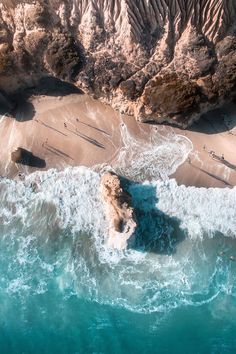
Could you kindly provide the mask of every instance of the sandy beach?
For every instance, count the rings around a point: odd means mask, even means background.
[[[154,131],[176,134],[185,137],[191,141],[193,148],[185,162],[179,167],[172,177],[176,178],[178,184],[201,187],[231,187],[236,185],[236,156],[235,152],[236,140],[236,104],[230,104],[220,109],[210,112],[188,130],[182,130],[172,127],[138,123],[131,117],[119,115],[110,107],[83,94],[72,94],[58,97],[41,95],[30,97],[29,102],[33,109],[33,114],[29,115],[23,106],[17,107],[15,117],[3,116],[0,123],[1,145],[1,155],[0,174],[4,176],[17,177],[19,173],[29,174],[38,168],[12,163],[10,155],[15,148],[21,147],[26,149],[46,162],[46,169],[53,168],[63,169],[67,166],[76,166],[80,165],[91,167],[101,164],[113,165],[124,143],[121,131],[122,125],[126,125],[134,141],[145,141]]]
[[[232,103],[221,108],[210,112],[202,117],[200,121],[195,123],[191,128],[191,130],[181,131],[179,129],[175,129],[176,133],[183,134],[191,140],[193,144],[193,149],[185,163],[179,167],[174,176],[178,182],[189,186],[206,187],[231,187],[236,185],[236,156],[235,152],[236,142],[236,130],[235,126],[236,122],[236,105]]]

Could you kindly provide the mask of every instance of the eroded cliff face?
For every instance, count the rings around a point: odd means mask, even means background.
[[[40,77],[50,74],[67,81],[74,81],[77,86],[112,105],[123,113],[133,114],[140,121],[170,122],[185,127],[200,116],[200,112],[207,110],[234,96],[236,91],[236,0],[230,0],[58,0],[32,1],[2,0],[0,6],[0,89],[10,92],[21,86],[35,85]]]

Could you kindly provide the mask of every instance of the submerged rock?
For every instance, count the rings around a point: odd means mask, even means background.
[[[128,242],[132,241],[135,231],[137,225],[135,219],[135,215],[134,210],[131,205],[131,197],[128,193],[123,190],[121,186],[121,182],[118,176],[110,172],[103,175],[101,179],[101,190],[102,198],[104,202],[106,210],[106,217],[108,221],[109,225],[107,243],[109,247],[117,249],[122,250],[127,248]]]

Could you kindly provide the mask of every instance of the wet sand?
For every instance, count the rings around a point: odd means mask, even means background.
[[[231,187],[236,185],[236,104],[227,104],[223,108],[212,111],[202,117],[200,121],[195,123],[191,128],[191,130],[181,131],[179,129],[175,129],[176,133],[185,135],[187,137],[193,142],[193,150],[184,164],[179,167],[174,176],[180,183],[190,186],[205,187]]]
[[[28,117],[23,107],[18,107],[14,118],[5,116],[0,121],[1,152],[0,175],[14,177],[20,173],[29,174],[38,168],[12,163],[9,154],[17,147],[25,148],[46,162],[46,169],[53,168],[62,169],[69,165],[74,166],[82,165],[90,167],[104,163],[112,165],[123,144],[120,132],[120,125],[125,123],[134,137],[141,138],[153,129],[153,125],[138,123],[131,117],[119,115],[111,108],[85,95],[75,94],[57,97],[43,96],[32,97],[30,102],[34,108],[34,113],[32,117]],[[230,187],[236,185],[236,156],[235,152],[236,142],[236,105],[230,104],[220,110],[213,111],[205,116],[189,130],[182,130],[165,126],[166,132],[173,132],[185,136],[192,141],[193,149],[185,163],[181,165],[173,176],[179,184],[202,187]],[[163,131],[163,126],[154,126],[157,131]],[[215,153],[210,154],[210,150]]]

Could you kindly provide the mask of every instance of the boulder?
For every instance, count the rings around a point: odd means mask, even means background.
[[[11,154],[11,160],[15,163],[21,163],[23,159],[23,150],[25,149],[20,148],[16,148]]]
[[[44,159],[41,158],[36,156],[31,152],[23,148],[19,147],[18,146],[11,154],[11,160],[15,163],[19,163],[23,165],[26,165],[30,167],[39,168],[44,168],[46,167],[46,163]]]
[[[105,208],[106,217],[108,222],[108,234],[106,242],[109,247],[116,249],[123,250],[127,248],[128,243],[132,242],[136,228],[137,224],[135,218],[135,214],[134,210],[131,205],[131,196],[127,192],[122,189],[120,178],[116,174],[109,172],[102,176],[101,181],[101,193]]]

